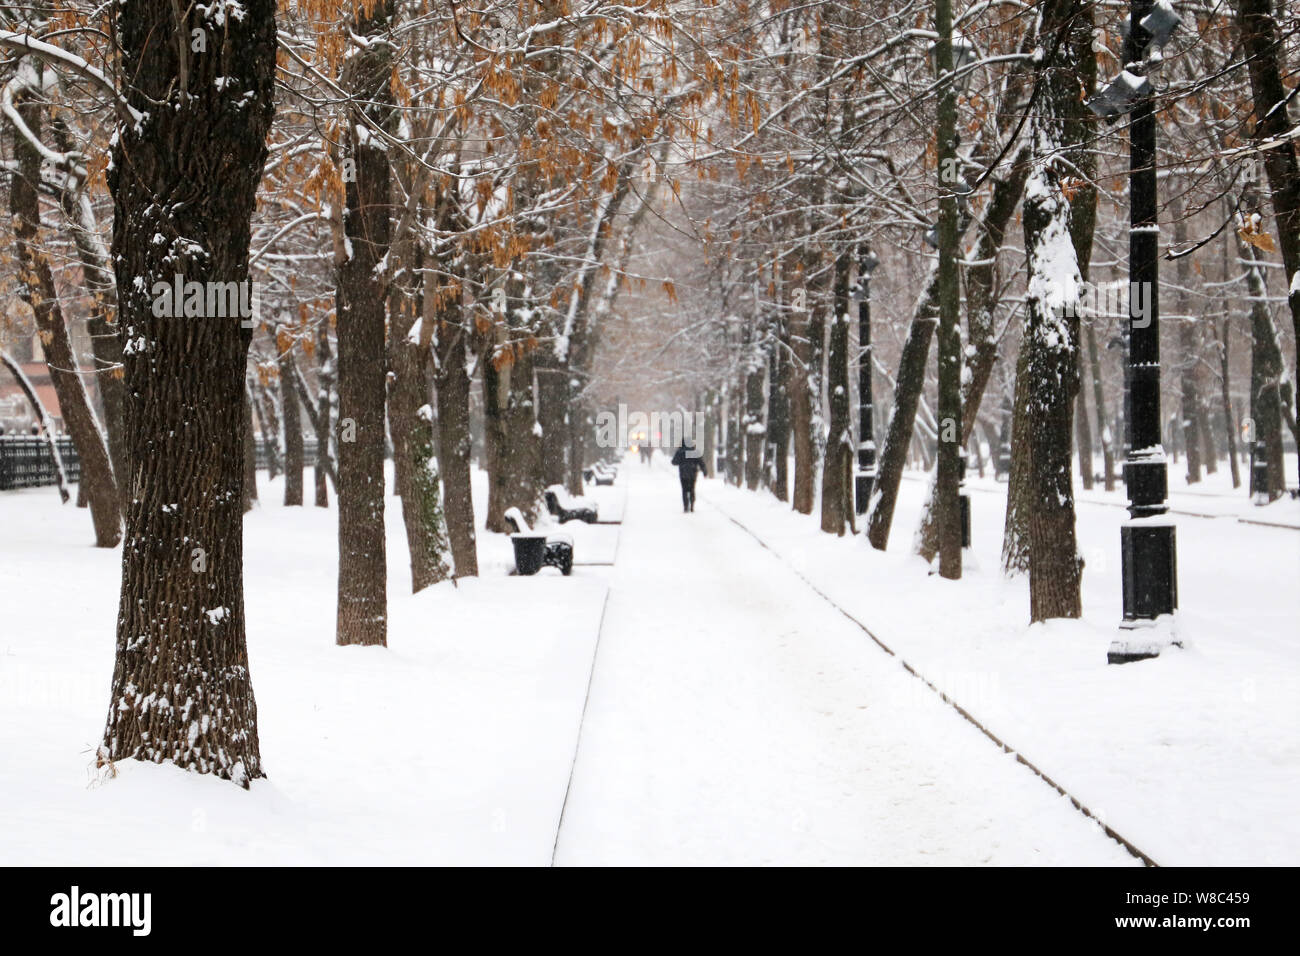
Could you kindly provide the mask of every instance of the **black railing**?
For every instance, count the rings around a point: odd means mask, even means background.
[[[0,436],[0,490],[5,490],[57,484],[57,468],[47,438],[36,436]],[[66,480],[71,484],[80,480],[80,461],[71,437],[62,436],[55,439],[63,464]]]
[[[270,464],[270,460],[268,452],[268,443],[266,439],[257,439],[256,444],[256,466],[259,470],[268,469]],[[316,438],[304,438],[303,445],[303,462],[305,466],[312,466],[316,459],[318,444]],[[277,442],[276,456],[280,461],[280,467],[283,467],[283,450]]]

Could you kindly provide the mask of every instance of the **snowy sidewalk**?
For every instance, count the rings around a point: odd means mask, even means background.
[[[674,473],[629,462],[619,480],[630,484],[627,517],[610,593],[571,789],[557,846],[558,864],[1134,864],[1138,862],[1060,796],[947,707],[762,547],[706,502],[716,486],[710,481],[695,514],[683,515]]]

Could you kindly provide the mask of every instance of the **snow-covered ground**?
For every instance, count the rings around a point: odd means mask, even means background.
[[[904,481],[891,551],[877,554],[861,540],[831,538],[772,498],[704,481],[698,512],[683,516],[672,472],[628,460],[616,486],[588,491],[615,525],[565,525],[577,544],[574,576],[511,577],[508,539],[479,532],[481,577],[411,596],[398,500],[389,498],[390,648],[337,648],[334,643],[335,511],[282,508],[278,482],[261,482],[262,504],[246,518],[248,646],[267,777],[246,792],[221,781],[130,761],[110,780],[92,770],[111,678],[119,553],[92,549],[89,518],[45,488],[0,494],[0,820],[0,863],[521,863],[751,863],[1134,863],[1134,859],[1053,790],[981,735],[800,578],[800,574],[1134,843],[1162,863],[1300,863],[1300,827],[1291,807],[1300,779],[1297,613],[1300,531],[1243,524],[1236,516],[1296,524],[1295,502],[1258,509],[1211,501],[1227,518],[1178,517],[1181,652],[1119,668],[1104,664],[1119,612],[1118,526],[1125,512],[1104,503],[1081,504],[1079,534],[1086,559],[1083,621],[1028,627],[1026,586],[998,575],[1002,487],[971,479],[975,542],[961,583],[931,578],[909,547],[925,484]]]
[[[91,758],[106,716],[121,552],[90,548],[88,513],[60,505],[53,488],[0,493],[0,820],[0,863],[49,864],[549,864],[566,787],[607,586],[603,569],[577,568],[568,580],[550,568],[533,578],[506,577],[513,562],[506,537],[480,533],[481,577],[411,595],[399,501],[389,497],[389,648],[335,647],[336,511],[282,507],[280,482],[261,483],[262,504],[246,517],[246,599],[250,665],[258,706],[261,751],[268,776],[247,791],[166,766],[122,763],[116,779],[102,780]]]
[[[1292,809],[1300,778],[1300,531],[1240,522],[1234,517],[1295,525],[1300,509],[1290,498],[1256,509],[1242,490],[1215,505],[1216,519],[1176,515],[1180,607],[1175,630],[1186,646],[1154,659],[1123,666],[1106,665],[1106,651],[1122,618],[1119,543],[1125,510],[1098,502],[1105,492],[1084,493],[1076,526],[1084,560],[1083,619],[1028,626],[1028,582],[1002,578],[999,563],[1006,485],[971,479],[973,549],[967,552],[962,582],[948,582],[931,575],[910,547],[927,485],[920,474],[903,481],[889,552],[876,552],[862,539],[835,539],[773,498],[711,483],[705,497],[751,530],[787,562],[989,728],[1158,862],[1166,864],[1291,864],[1300,863],[1300,818]],[[1170,503],[1180,509],[1189,497],[1175,490]]]

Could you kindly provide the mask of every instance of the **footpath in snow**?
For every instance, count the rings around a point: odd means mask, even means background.
[[[695,514],[683,514],[673,472],[628,464],[629,503],[567,809],[556,850],[558,864],[1137,864],[1136,860],[1054,791],[957,715],[715,507],[701,502]],[[709,482],[704,497],[718,497],[716,482]]]
[[[335,647],[336,512],[280,506],[280,483],[261,481],[263,503],[245,519],[247,629],[266,778],[247,792],[210,778],[127,761],[112,779],[92,768],[110,687],[121,552],[92,549],[88,516],[42,488],[0,495],[0,864],[607,864],[1138,864],[1132,855],[902,667],[904,660],[1160,864],[1294,864],[1300,857],[1298,720],[1300,531],[1179,515],[1180,652],[1120,668],[1104,663],[1119,617],[1119,508],[1086,500],[1079,508],[1080,547],[1086,559],[1083,620],[1028,627],[1026,585],[997,573],[1003,502],[995,487],[972,495],[974,542],[960,583],[933,578],[909,547],[926,486],[904,481],[890,552],[874,552],[861,537],[836,539],[770,496],[704,481],[696,513],[682,514],[674,472],[627,459],[616,487],[591,490],[612,525],[565,525],[577,545],[574,576],[512,577],[509,538],[479,531],[481,577],[411,595],[398,499],[389,497],[389,648]],[[898,653],[886,655],[848,614]]]

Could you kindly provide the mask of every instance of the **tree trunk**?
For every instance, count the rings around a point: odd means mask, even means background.
[[[1230,393],[1230,322],[1226,318],[1219,324],[1218,347],[1220,366],[1220,397],[1225,426],[1227,449],[1233,488],[1237,489],[1241,486],[1240,465],[1236,437],[1237,424],[1234,416]]]
[[[1072,413],[1078,386],[1078,337],[1077,306],[1081,276],[1071,230],[1071,208],[1062,191],[1053,155],[1060,147],[1071,147],[1063,118],[1077,94],[1077,83],[1067,65],[1074,59],[1065,46],[1058,60],[1042,64],[1044,89],[1031,123],[1030,138],[1041,152],[1026,187],[1023,216],[1028,275],[1024,342],[1027,410],[1026,424],[1029,465],[1028,553],[1031,621],[1081,616],[1081,562],[1076,544],[1074,503],[1071,477]],[[1081,0],[1049,0],[1040,7],[1040,37],[1052,37],[1070,20]]]
[[[1085,490],[1092,490],[1094,483],[1094,470],[1091,428],[1087,408],[1085,391],[1080,388],[1076,400],[1076,437],[1078,448],[1079,471],[1082,485]]]
[[[887,547],[897,495],[912,438],[917,408],[924,387],[925,373],[930,343],[936,327],[938,285],[936,268],[932,266],[923,291],[914,308],[908,335],[903,345],[895,387],[894,404],[880,458],[877,480],[868,522],[867,537],[874,548],[884,551]]]
[[[404,243],[412,261],[405,266],[407,256],[402,256],[402,283],[394,283],[390,303],[393,333],[389,338],[390,385],[388,397],[389,420],[393,444],[395,486],[400,497],[410,565],[413,594],[452,576],[446,560],[449,550],[445,532],[437,467],[434,460],[434,418],[427,374],[433,333],[433,316],[426,311],[422,289],[423,253],[411,243]],[[415,340],[410,337],[414,326]]]
[[[1187,459],[1187,482],[1190,486],[1201,481],[1202,460],[1200,442],[1199,411],[1201,402],[1197,380],[1200,367],[1195,322],[1190,313],[1191,304],[1188,292],[1193,280],[1189,257],[1185,255],[1176,259],[1176,274],[1178,282],[1177,300],[1181,314],[1178,321],[1179,363],[1178,367],[1181,403],[1181,431]],[[1170,213],[1174,221],[1174,237],[1176,246],[1180,249],[1186,248],[1188,242],[1187,225],[1180,198],[1170,202]]]
[[[827,382],[830,404],[829,433],[822,477],[821,531],[842,536],[853,509],[844,507],[847,500],[851,503],[851,487],[846,487],[846,476],[850,475],[853,452],[850,412],[849,377],[849,342],[850,310],[849,283],[850,257],[845,253],[838,258],[835,267],[833,302],[828,349]],[[846,470],[845,460],[850,463]]]
[[[369,121],[385,127],[392,122],[391,45],[384,39],[392,12],[392,0],[376,0],[369,13],[358,16],[353,32],[372,41],[346,63],[342,85],[352,99],[347,108],[345,158],[355,162],[355,176],[345,180],[346,204],[344,227],[350,248],[338,269],[336,295],[339,399],[338,488],[339,540],[337,644],[386,645],[386,549],[384,520],[386,359],[385,340],[385,294],[375,270],[390,252],[390,164],[382,143],[374,135],[359,133]]]
[[[470,379],[466,366],[466,335],[457,286],[457,290],[440,290],[435,298],[437,311],[434,336],[436,366],[434,374],[438,411],[440,466],[444,492],[445,517],[456,578],[478,576],[476,534],[471,485]],[[426,284],[435,281],[430,274],[426,274]]]
[[[115,547],[121,539],[121,512],[118,491],[108,452],[94,412],[78,373],[80,365],[71,344],[60,303],[49,258],[40,246],[40,209],[39,188],[42,159],[40,149],[10,122],[17,170],[10,183],[10,206],[17,249],[20,297],[31,307],[63,419],[81,460],[80,490],[89,504],[97,547]],[[26,71],[40,70],[29,61],[21,62],[18,76],[10,83],[15,88],[16,110],[34,138],[41,135],[42,108],[30,98],[32,91],[28,84],[19,84]]]
[[[804,514],[812,514],[815,498],[816,447],[815,422],[819,416],[814,404],[819,398],[816,388],[820,362],[820,348],[814,348],[814,340],[820,345],[822,322],[815,314],[815,306],[807,302],[808,290],[801,285],[795,292],[805,296],[803,311],[794,311],[791,326],[793,360],[788,367],[787,389],[790,397],[790,413],[795,463],[792,509]]]
[[[1256,461],[1260,442],[1267,464],[1265,484],[1261,487],[1254,468],[1251,469],[1249,490],[1252,495],[1264,495],[1270,502],[1285,493],[1285,480],[1282,444],[1282,381],[1284,366],[1276,331],[1267,301],[1267,284],[1256,249],[1237,237],[1239,259],[1246,264],[1247,286],[1249,295],[1252,336],[1250,416],[1254,423],[1256,447],[1252,452],[1252,461]]]
[[[115,295],[112,266],[95,220],[93,207],[84,195],[85,183],[68,176],[59,178],[59,199],[91,300],[86,323],[96,370],[96,383],[103,411],[104,430],[123,517],[126,511],[130,470],[125,455],[124,413],[125,395],[122,362],[122,343],[115,317]],[[50,125],[57,148],[66,155],[75,148],[65,124],[57,116]]]
[[[934,52],[935,72],[940,81],[937,115],[937,151],[939,171],[938,266],[937,278],[938,318],[937,338],[938,420],[937,468],[935,483],[935,517],[938,541],[940,577],[959,580],[962,574],[962,539],[959,505],[960,483],[963,477],[961,383],[963,356],[959,324],[959,282],[960,226],[954,175],[957,168],[956,91],[951,76],[953,65],[951,0],[936,0],[936,28],[938,36]]]
[[[768,383],[768,450],[772,463],[772,490],[779,501],[785,502],[789,500],[789,484],[788,465],[790,430],[789,394],[787,388],[789,362],[787,355],[789,344],[784,321],[778,320],[769,360]],[[706,459],[712,468],[712,459]]]
[[[739,386],[733,386],[732,396],[728,404],[728,423],[726,440],[727,450],[727,481],[737,487],[743,484],[744,438],[742,398],[744,394],[743,377]]]
[[[268,465],[268,480],[273,480],[283,471],[280,453],[280,417],[277,413],[274,400],[269,389],[258,381],[253,386],[257,401],[254,407],[265,446]]]
[[[1029,152],[1027,148],[1018,153],[1006,177],[995,181],[988,205],[978,224],[979,237],[974,257],[975,263],[967,268],[965,281],[969,348],[973,355],[961,396],[963,444],[969,441],[998,355],[998,342],[995,337],[994,312],[998,304],[997,258],[1006,236],[1006,231],[1019,204],[1029,170]],[[935,517],[934,484],[930,483],[931,497],[923,510],[921,527],[918,533],[918,552],[930,563],[939,550]]]
[[[246,382],[241,410],[243,429],[243,446],[242,507],[244,513],[250,512],[258,497],[256,483],[256,439],[253,418],[253,400],[250,388]]]
[[[568,432],[568,370],[563,365],[555,364],[553,358],[548,358],[548,365],[537,365],[537,376],[539,397],[538,422],[542,429],[541,444],[541,459],[542,479],[545,485],[565,485],[568,477],[566,456],[570,443]]]
[[[135,757],[216,775],[243,786],[263,775],[246,647],[242,581],[243,408],[248,333],[237,318],[174,318],[154,316],[151,290],[181,274],[188,282],[246,282],[250,228],[272,118],[276,46],[275,4],[270,0],[242,0],[243,17],[213,20],[164,0],[134,0],[116,11],[121,51],[116,75],[125,78],[124,99],[145,119],[120,124],[108,176],[115,207],[112,251],[125,349],[127,456],[133,471],[127,518],[112,692],[99,764]],[[204,30],[218,54],[187,56],[192,30]]]
[[[1286,104],[1295,95],[1286,89],[1282,78],[1286,70],[1282,40],[1269,0],[1236,0],[1239,30],[1251,81],[1255,124],[1253,134],[1257,140],[1271,142],[1262,157],[1270,188],[1275,224],[1284,267],[1297,353],[1297,364],[1300,365],[1300,159],[1294,138],[1288,138],[1291,124]]]
[[[1083,323],[1083,333],[1087,343],[1088,357],[1092,378],[1095,408],[1102,446],[1104,487],[1107,492],[1114,491],[1116,478],[1115,467],[1114,440],[1112,430],[1108,424],[1102,370],[1100,362],[1094,324],[1095,320]]]
[[[331,445],[334,434],[331,420],[333,403],[332,394],[336,381],[335,366],[329,338],[328,323],[322,321],[317,337],[318,379],[317,408],[315,426],[317,445],[313,477],[315,492],[314,506],[328,508],[329,482],[333,483],[337,495],[338,491],[338,479],[337,470],[331,459]]]
[[[304,445],[297,382],[297,370],[293,352],[294,344],[290,341],[281,346],[277,342],[277,357],[284,435],[285,461],[285,479],[284,506],[303,506],[303,494]]]
[[[767,363],[764,353],[756,346],[751,346],[750,363],[744,378],[745,405],[743,422],[745,449],[745,484],[750,491],[758,489],[762,474],[766,435],[763,419],[764,377]]]

